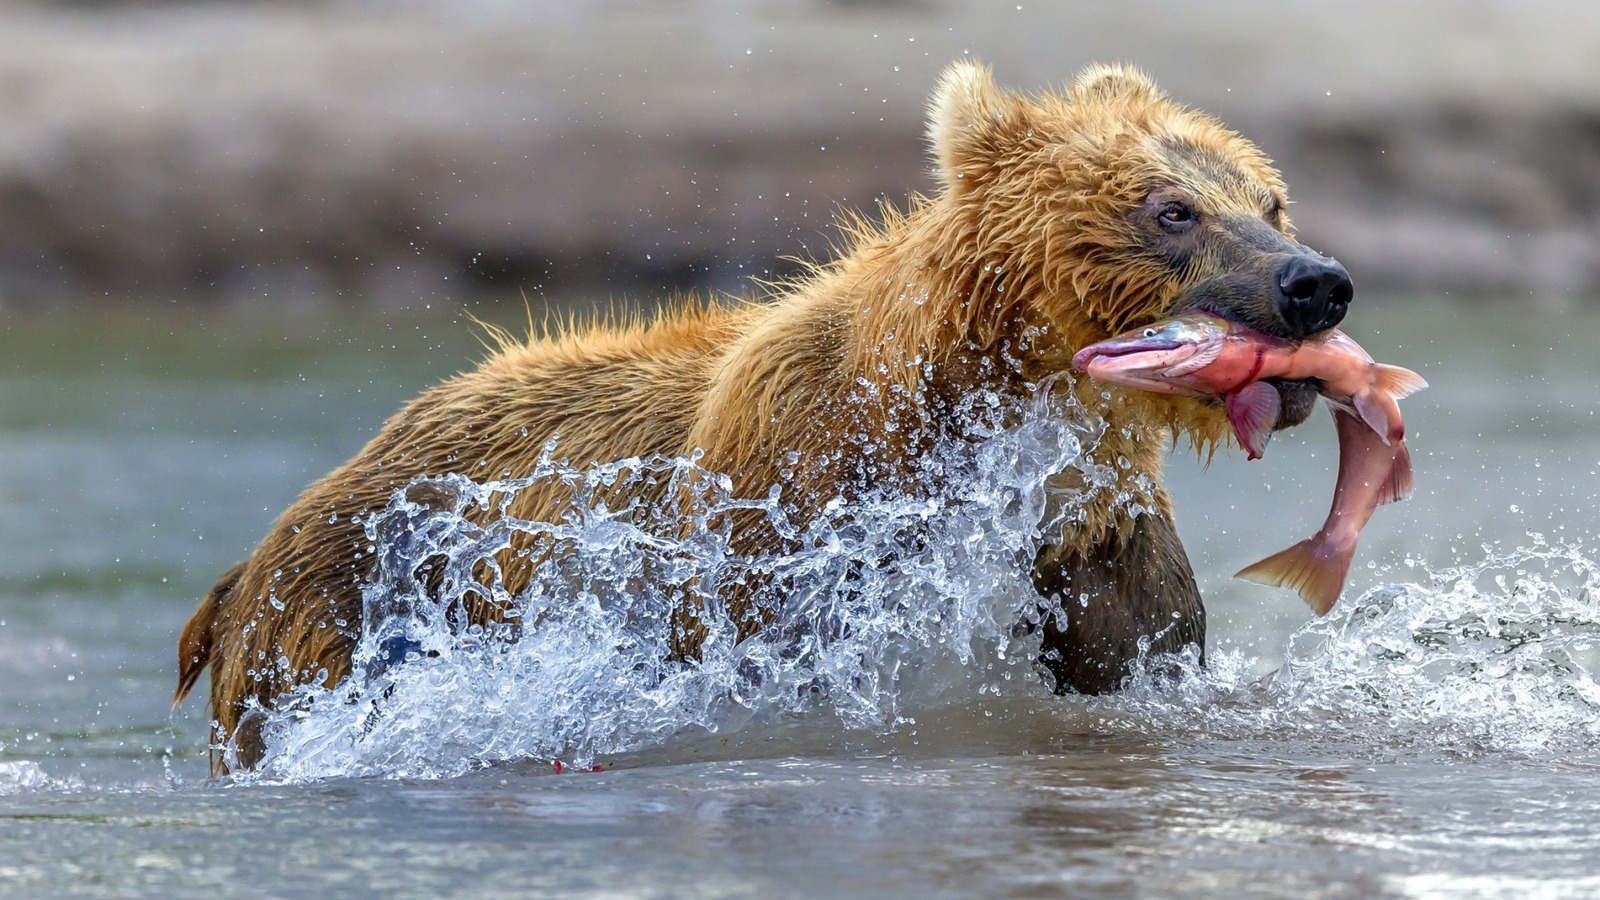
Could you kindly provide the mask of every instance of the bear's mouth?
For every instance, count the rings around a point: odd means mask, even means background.
[[[1290,341],[1301,341],[1306,336],[1292,333],[1285,323],[1275,317],[1261,317],[1247,314],[1236,308],[1207,298],[1203,298],[1193,302],[1178,304],[1173,316],[1178,316],[1193,313],[1206,313],[1264,334]]]
[[[1307,336],[1293,333],[1288,324],[1274,316],[1257,316],[1212,297],[1202,296],[1176,302],[1169,318],[1196,312],[1209,314],[1239,325],[1285,340],[1298,342]],[[1316,379],[1291,381],[1279,378],[1271,378],[1264,381],[1278,391],[1281,404],[1278,421],[1274,425],[1274,430],[1295,426],[1305,421],[1310,415],[1316,404],[1319,383]],[[1220,406],[1224,400],[1220,397],[1212,397],[1211,401]]]

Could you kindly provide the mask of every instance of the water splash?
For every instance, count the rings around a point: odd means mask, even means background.
[[[1381,585],[1294,633],[1280,668],[1266,679],[1239,653],[1212,652],[1203,668],[1193,655],[1140,668],[1121,695],[1089,701],[1045,697],[1018,626],[1040,615],[1028,568],[1044,535],[1117,483],[1114,469],[1092,456],[1104,425],[1049,386],[1019,409],[988,395],[971,398],[968,434],[919,462],[942,492],[925,496],[876,495],[830,505],[808,525],[789,520],[779,490],[761,498],[734,497],[729,479],[689,458],[640,457],[581,469],[563,465],[549,447],[529,478],[479,484],[458,476],[422,480],[366,524],[378,557],[352,678],[333,691],[307,687],[265,714],[268,755],[243,781],[358,776],[448,776],[501,760],[560,759],[571,765],[657,747],[672,737],[821,722],[876,735],[892,733],[918,711],[1005,694],[1073,733],[1085,723],[1167,738],[1280,742],[1352,755],[1392,756],[1414,750],[1547,756],[1588,752],[1600,735],[1600,687],[1594,676],[1600,639],[1600,567],[1579,548],[1534,544],[1435,572],[1422,565],[1420,582]],[[725,588],[749,577],[783,584],[784,603],[771,624],[746,641],[720,596]],[[669,618],[684,590],[698,592],[707,633],[698,661],[672,661]],[[726,514],[755,511],[793,542],[791,551],[741,555],[731,544]],[[506,514],[516,494],[549,480],[560,481],[575,499],[558,522],[525,521]],[[528,586],[513,591],[495,560],[526,540],[547,548]],[[656,496],[693,493],[689,530],[681,507],[608,501],[617,486],[654,486]],[[462,627],[469,598],[513,611],[507,626]],[[1082,472],[1082,491],[1053,487],[1054,473]]]
[[[62,785],[47,776],[37,763],[26,760],[0,761],[0,796],[17,794],[57,787]]]
[[[1012,647],[1017,624],[1040,616],[1029,570],[1044,533],[1077,515],[1095,493],[1118,483],[1114,470],[1091,457],[1104,424],[1048,383],[1019,409],[990,394],[972,397],[964,412],[968,433],[918,462],[943,492],[915,497],[886,494],[829,503],[812,523],[790,521],[779,490],[759,499],[733,496],[730,479],[686,458],[642,457],[579,469],[558,462],[552,444],[528,478],[479,484],[455,475],[415,483],[366,525],[379,557],[377,577],[365,590],[365,618],[353,677],[332,692],[310,687],[265,713],[268,754],[248,779],[297,779],[345,775],[451,775],[487,761],[544,758],[576,764],[653,745],[681,731],[726,732],[750,723],[826,713],[851,729],[894,729],[908,706],[937,702],[952,685],[971,683],[976,666],[1032,676],[1027,655]],[[783,586],[783,606],[756,636],[738,642],[738,623],[721,599],[728,587],[751,577]],[[743,555],[732,546],[726,518],[733,512],[758,511],[794,548],[778,553]],[[574,497],[567,514],[554,522],[526,521],[508,514],[516,494],[551,479],[559,480]],[[672,660],[670,615],[685,590],[696,594],[707,633],[697,661]],[[531,543],[545,549],[527,588],[511,591],[496,556]],[[513,611],[511,626],[460,628],[469,598]],[[694,496],[692,509],[640,501],[607,505],[619,484],[670,497]],[[1052,477],[1071,467],[1083,473],[1083,489],[1052,487]]]
[[[1304,625],[1291,636],[1283,665],[1265,679],[1254,678],[1252,662],[1237,654],[1213,654],[1206,669],[1186,659],[1186,675],[1175,683],[1141,676],[1128,695],[1100,702],[1098,708],[1125,727],[1235,739],[1258,737],[1336,747],[1342,752],[1386,757],[1413,749],[1473,756],[1491,752],[1554,760],[1576,754],[1592,758],[1600,732],[1600,566],[1578,545],[1551,546],[1535,534],[1532,547],[1487,552],[1478,563],[1425,572],[1423,583],[1384,584]]]

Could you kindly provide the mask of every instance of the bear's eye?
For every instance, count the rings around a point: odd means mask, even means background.
[[[1164,228],[1170,231],[1183,231],[1192,226],[1196,217],[1193,208],[1184,202],[1174,200],[1163,203],[1158,212],[1158,220]]]

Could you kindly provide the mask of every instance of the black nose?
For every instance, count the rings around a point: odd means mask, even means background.
[[[1316,333],[1336,326],[1344,318],[1353,295],[1353,284],[1346,270],[1335,259],[1307,253],[1294,255],[1283,265],[1278,276],[1280,312],[1289,326],[1303,336]]]

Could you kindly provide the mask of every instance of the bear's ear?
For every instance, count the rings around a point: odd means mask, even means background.
[[[1164,94],[1150,77],[1135,67],[1120,63],[1092,65],[1083,70],[1074,82],[1071,91],[1074,100],[1079,103],[1106,103],[1118,100],[1150,102],[1162,99]]]
[[[929,105],[928,135],[938,166],[938,176],[948,190],[970,188],[981,183],[1013,135],[1024,130],[1025,105],[1017,98],[998,89],[988,67],[971,60],[958,60],[943,71]]]

